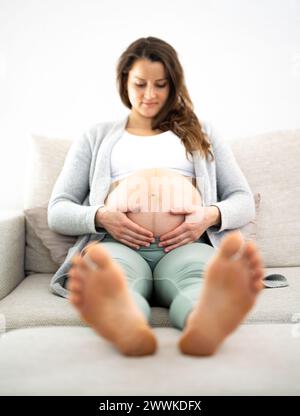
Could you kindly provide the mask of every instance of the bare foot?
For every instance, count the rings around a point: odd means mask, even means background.
[[[184,330],[178,345],[182,353],[194,355],[211,355],[215,352],[222,342],[240,323],[253,306],[258,294],[263,287],[263,270],[262,259],[254,243],[250,241],[245,242],[240,232],[232,232],[223,239],[216,255],[208,264],[205,273],[204,286],[199,301],[193,310],[188,316]]]
[[[105,248],[99,243],[90,243],[85,247],[83,256],[77,255],[72,259],[72,267],[68,274],[69,276],[68,287],[71,293],[70,298],[71,303],[76,307],[80,314],[82,319],[95,329],[97,333],[113,343],[124,355],[134,356],[149,355],[155,353],[157,346],[157,342],[155,336],[144,315],[138,308],[128,289],[126,278],[121,268],[111,257]]]

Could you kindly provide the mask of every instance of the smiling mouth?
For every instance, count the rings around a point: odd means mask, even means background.
[[[157,105],[157,103],[142,103],[147,106]]]

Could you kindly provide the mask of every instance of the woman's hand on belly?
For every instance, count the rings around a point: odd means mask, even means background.
[[[152,240],[153,242],[153,236],[152,232],[136,224],[128,218],[124,213],[120,212],[112,212],[106,207],[99,209],[96,216],[96,225],[100,225],[107,230],[110,235],[117,240],[133,248],[139,248],[140,245],[149,245]]]
[[[171,209],[171,215],[185,214],[185,221],[177,227],[169,232],[166,233],[161,236],[160,239],[159,247],[165,247],[166,252],[170,251],[175,248],[186,244],[191,243],[199,239],[209,227],[211,224],[209,218],[208,211],[209,207],[198,206],[194,209],[179,210]]]
[[[192,178],[188,178],[169,169],[154,168],[135,172],[135,173],[124,178],[116,185],[114,185],[105,202],[110,210],[126,213],[129,219],[142,227],[152,231],[155,236],[161,235],[173,230],[189,218],[184,215],[190,212],[171,214],[171,210],[177,207],[197,207],[202,205],[201,197],[199,191],[192,184]]]

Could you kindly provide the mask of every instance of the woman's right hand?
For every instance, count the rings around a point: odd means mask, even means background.
[[[96,220],[96,226],[100,226],[106,229],[109,234],[115,239],[133,248],[140,249],[139,245],[145,246],[153,240],[153,233],[130,220],[124,212],[116,211],[110,211],[105,207],[101,207],[97,212],[95,220]]]

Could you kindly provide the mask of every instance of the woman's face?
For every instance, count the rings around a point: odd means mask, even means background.
[[[127,86],[129,99],[132,105],[132,110],[136,111],[141,116],[148,118],[154,117],[164,105],[169,95],[169,83],[166,78],[166,74],[164,66],[161,62],[154,62],[144,59],[138,59],[134,64],[129,73]],[[154,103],[151,105],[147,105],[147,103]]]

